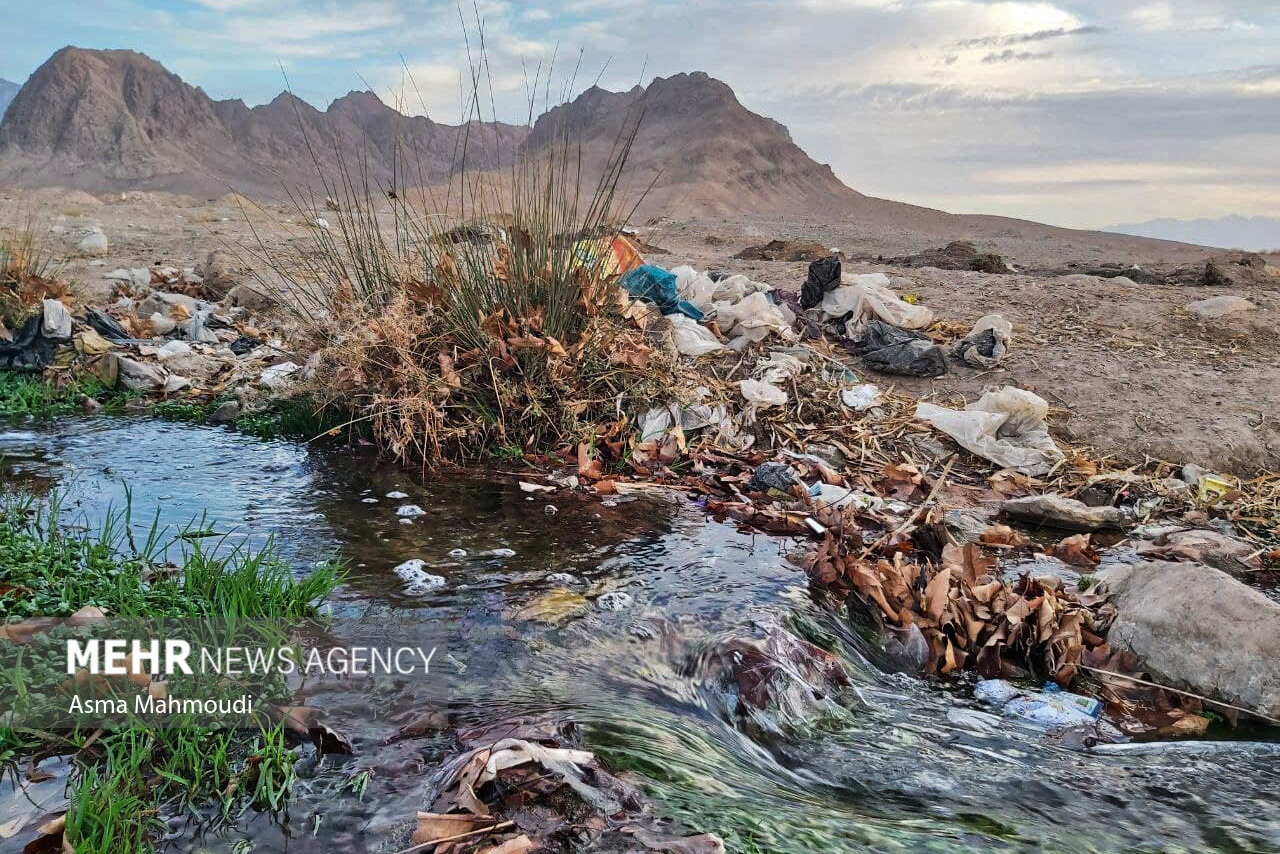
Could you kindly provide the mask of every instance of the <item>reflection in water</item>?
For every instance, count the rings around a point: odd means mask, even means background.
[[[0,431],[4,478],[64,483],[68,510],[92,523],[132,492],[134,525],[144,529],[157,511],[162,524],[180,528],[207,510],[210,528],[225,526],[259,543],[273,536],[285,558],[300,569],[337,555],[347,561],[352,575],[333,606],[337,617],[353,617],[370,608],[399,610],[447,635],[451,684],[447,709],[409,708],[390,697],[378,709],[350,692],[316,690],[307,698],[354,739],[356,755],[302,760],[300,792],[285,828],[261,816],[212,838],[193,840],[187,827],[174,827],[178,847],[226,852],[248,836],[258,851],[364,850],[398,841],[397,832],[419,806],[421,780],[450,739],[436,727],[533,711],[560,711],[585,724],[591,745],[616,766],[641,774],[664,807],[696,829],[720,832],[736,851],[1280,851],[1279,771],[1265,756],[1101,757],[1079,752],[1040,733],[983,715],[959,692],[868,664],[875,655],[844,622],[808,599],[803,575],[784,561],[789,544],[713,522],[679,496],[605,506],[598,498],[561,493],[526,496],[509,481],[450,478],[421,482],[403,471],[374,467],[368,457],[253,439],[218,429],[116,419],[93,419]],[[726,641],[777,631],[780,625],[837,652],[854,677],[850,689],[825,694],[801,715],[741,717],[732,687],[710,663]],[[585,596],[585,606],[546,622],[516,617],[554,587]],[[411,596],[393,567],[416,558],[446,586]],[[347,784],[369,768],[374,776],[363,800]],[[609,592],[625,593],[618,611],[593,604]],[[395,511],[406,503],[427,511],[406,525]],[[400,728],[418,722],[414,737],[387,742]]]

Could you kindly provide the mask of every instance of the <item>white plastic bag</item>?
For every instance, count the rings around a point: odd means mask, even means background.
[[[993,313],[982,317],[975,325],[969,335],[955,345],[952,352],[971,366],[978,368],[986,368],[993,367],[1005,358],[1012,340],[1012,325],[1000,315]],[[991,356],[983,355],[975,345],[975,339],[988,330],[992,331],[995,341],[995,346]]]
[[[670,271],[677,277],[676,285],[678,296],[694,305],[705,313],[710,313],[717,286],[705,272],[699,273],[689,266],[683,265]]]
[[[678,352],[683,355],[697,357],[726,348],[711,331],[684,314],[667,315],[673,327],[673,339]]]
[[[926,307],[908,303],[902,300],[888,287],[890,283],[889,277],[882,273],[842,276],[842,285],[827,293],[819,307],[827,318],[839,318],[854,312],[847,325],[847,334],[851,337],[856,337],[870,319],[879,319],[891,325],[906,329],[921,329],[930,325],[934,319],[932,311]]]
[[[950,409],[923,402],[918,405],[915,416],[950,436],[964,448],[1001,466],[1034,476],[1046,474],[1064,459],[1064,455],[1048,433],[1046,419],[1049,407],[1047,401],[1030,392],[1012,387],[1005,387],[986,392],[979,401],[962,411]]]
[[[761,408],[778,405],[785,405],[788,399],[785,391],[768,382],[756,380],[744,380],[739,383],[741,393],[745,399]]]
[[[786,306],[773,304],[764,292],[758,291],[747,296],[737,303],[718,302],[714,304],[716,322],[730,339],[730,347],[739,351],[748,344],[763,341],[771,334],[776,334],[788,341],[796,337],[792,326],[795,320],[795,314]]]

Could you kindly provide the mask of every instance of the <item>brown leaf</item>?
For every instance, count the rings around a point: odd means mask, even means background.
[[[925,591],[926,613],[936,621],[940,619],[947,605],[950,588],[951,576],[951,569],[947,567],[942,569],[928,584]]]
[[[465,814],[444,814],[428,812],[418,812],[416,828],[410,840],[412,845],[421,845],[467,833],[492,822],[477,816]]]
[[[526,835],[523,834],[508,840],[497,846],[480,850],[477,854],[524,854],[536,847],[534,842]]]
[[[1021,548],[1030,545],[1030,541],[1024,536],[1007,525],[993,525],[986,529],[980,537],[980,542],[985,545]]]
[[[1092,548],[1089,534],[1079,534],[1062,540],[1054,549],[1054,556],[1068,564],[1075,566],[1090,567],[1098,565],[1101,561],[1099,553]]]

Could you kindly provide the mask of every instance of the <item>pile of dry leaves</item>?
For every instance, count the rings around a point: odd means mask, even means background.
[[[460,751],[440,767],[429,782],[429,810],[418,813],[410,847],[402,853],[432,850],[439,854],[523,854],[529,852],[564,852],[583,849],[671,852],[678,854],[724,854],[724,844],[712,834],[681,836],[655,816],[648,799],[634,786],[604,769],[592,752],[582,749],[574,726],[546,718],[521,718],[459,731]]]

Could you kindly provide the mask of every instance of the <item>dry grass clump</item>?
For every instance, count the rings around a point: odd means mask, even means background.
[[[66,286],[56,280],[59,266],[55,257],[43,247],[37,236],[37,224],[34,214],[27,209],[0,223],[0,337],[7,330],[15,329],[23,324],[45,298],[60,299],[67,294]]]
[[[380,445],[401,460],[473,459],[494,451],[547,453],[568,445],[604,446],[631,416],[670,394],[675,361],[646,344],[643,332],[623,316],[629,301],[616,285],[625,246],[620,235],[632,209],[624,206],[621,177],[641,116],[621,128],[603,174],[586,176],[580,147],[566,126],[547,153],[498,152],[499,171],[470,169],[468,151],[487,143],[478,130],[459,134],[453,178],[440,187],[415,184],[412,166],[386,178],[344,163],[336,145],[337,175],[319,169],[320,191],[294,194],[294,204],[310,226],[306,251],[271,266],[285,284],[261,283],[276,290],[316,334],[318,353],[314,383],[318,395],[369,422]],[[478,78],[471,95],[473,117],[479,117]],[[399,163],[414,164],[413,151],[405,151]]]

